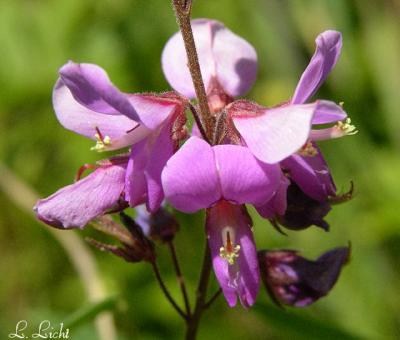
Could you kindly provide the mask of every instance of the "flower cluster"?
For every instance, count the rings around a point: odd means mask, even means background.
[[[316,49],[291,98],[283,104],[270,108],[239,98],[248,92],[256,79],[257,56],[253,46],[216,21],[202,19],[192,21],[193,32],[209,106],[214,124],[211,140],[202,134],[195,123],[190,134],[186,125],[186,111],[190,105],[194,111],[199,110],[190,103],[196,96],[187,64],[187,58],[181,34],[177,32],[166,44],[162,56],[162,67],[167,80],[175,91],[157,94],[125,94],[112,84],[104,70],[95,65],[69,62],[60,69],[60,76],[53,90],[53,104],[58,119],[64,127],[94,140],[94,150],[105,151],[130,147],[130,152],[101,161],[93,166],[85,166],[79,174],[88,167],[95,169],[92,173],[37,203],[34,209],[39,219],[50,225],[63,229],[81,228],[94,219],[107,213],[121,211],[128,207],[139,207],[139,218],[144,226],[157,230],[157,221],[168,221],[168,230],[161,239],[169,239],[178,230],[173,217],[165,214],[162,205],[165,201],[176,209],[189,214],[206,208],[206,230],[214,271],[229,306],[235,306],[238,297],[244,308],[254,304],[260,285],[260,273],[274,299],[281,303],[299,306],[307,305],[327,293],[336,281],[348,255],[348,248],[339,248],[324,255],[314,262],[303,258],[293,251],[257,251],[253,235],[253,224],[245,205],[252,205],[262,217],[270,221],[279,231],[281,227],[299,230],[315,225],[327,230],[329,226],[324,218],[335,202],[347,200],[352,194],[338,195],[328,167],[317,145],[318,141],[350,135],[356,132],[342,106],[326,100],[310,101],[336,63],[340,53],[342,41],[341,34],[335,31],[325,31],[316,38]]]

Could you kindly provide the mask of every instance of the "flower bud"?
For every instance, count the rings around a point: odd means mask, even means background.
[[[295,230],[302,230],[314,225],[328,231],[329,229],[329,224],[323,219],[331,209],[330,203],[326,201],[317,201],[308,196],[300,189],[296,183],[291,182],[287,190],[287,207],[284,214],[276,216],[276,220],[281,225],[288,229]]]
[[[271,298],[279,305],[286,305],[298,307],[304,307],[313,303],[323,296],[327,295],[337,281],[343,265],[348,262],[350,254],[350,247],[339,247],[325,253],[316,260],[312,261],[298,255],[296,251],[291,250],[261,251],[258,252],[258,257],[262,279]]]
[[[162,207],[154,213],[150,213],[146,210],[145,206],[136,206],[137,216],[135,221],[150,238],[155,241],[166,242],[172,241],[175,235],[179,229],[179,225],[174,216],[170,213],[163,207]]]

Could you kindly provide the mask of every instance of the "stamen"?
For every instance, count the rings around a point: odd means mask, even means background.
[[[310,139],[315,141],[320,140],[325,140],[329,139],[338,138],[349,135],[354,135],[358,133],[358,131],[355,126],[351,124],[351,119],[346,117],[346,120],[337,122],[337,124],[330,128],[324,129],[315,130],[311,130],[310,135]]]
[[[96,139],[96,145],[90,149],[96,151],[101,152],[106,150],[108,146],[109,146],[112,144],[111,139],[109,136],[103,136],[98,127],[95,127],[96,132],[94,136]]]
[[[351,124],[351,118],[348,117],[344,122],[340,121],[336,124],[336,127],[342,131],[346,135],[354,135],[358,133],[358,131],[355,126]]]
[[[239,257],[240,245],[234,245],[234,232],[232,228],[230,227],[225,227],[222,232],[222,236],[224,245],[220,249],[220,257],[224,258],[228,263],[230,265],[234,265],[237,258]]]
[[[307,143],[303,145],[303,147],[297,152],[302,156],[309,157],[313,157],[317,155],[318,153],[317,149],[314,147],[311,141],[308,141]]]

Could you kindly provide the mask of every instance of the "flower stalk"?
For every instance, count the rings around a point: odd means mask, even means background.
[[[185,306],[186,314],[189,318],[191,314],[191,312],[190,305],[186,287],[184,277],[181,270],[177,256],[176,250],[173,241],[168,241],[167,244],[169,248],[173,262],[174,267],[179,285],[181,290]]]
[[[187,321],[187,328],[185,338],[187,340],[195,340],[201,316],[206,306],[206,297],[208,285],[209,280],[211,272],[211,257],[210,250],[206,241],[203,262],[198,287],[196,293],[196,301],[193,314],[191,316]]]
[[[191,110],[195,117],[197,123],[200,122],[199,126],[201,125],[200,131],[204,130],[207,140],[212,140],[213,122],[214,120],[210,112],[205,88],[202,77],[197,53],[192,30],[191,25],[191,14],[192,0],[173,0],[173,5],[178,23],[181,31],[188,60],[188,64],[200,110],[198,119],[196,119],[196,111]]]

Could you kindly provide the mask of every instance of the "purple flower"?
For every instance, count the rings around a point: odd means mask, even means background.
[[[192,137],[168,161],[162,173],[162,181],[166,198],[174,207],[184,212],[191,213],[208,207],[206,228],[215,273],[227,301],[231,307],[235,305],[238,296],[243,306],[248,307],[254,303],[259,287],[259,274],[255,246],[251,228],[252,224],[243,204],[247,203],[259,206],[270,200],[277,189],[281,174],[279,166],[262,163],[252,156],[251,152],[245,147],[237,145],[221,145],[211,146],[203,140],[197,137]]]
[[[316,260],[312,261],[298,255],[296,251],[291,250],[259,251],[258,254],[262,279],[270,295],[277,304],[283,304],[298,307],[304,307],[314,302],[320,298],[328,294],[336,282],[340,274],[342,267],[348,262],[350,255],[350,248],[344,247],[340,247],[327,252],[322,255]]]
[[[229,96],[234,97],[242,95],[249,91],[256,78],[257,70],[257,55],[253,47],[246,41],[229,30],[221,23],[217,21],[208,19],[197,19],[192,21],[192,27],[203,79],[207,94],[210,95],[213,88],[217,86],[222,88],[223,92]],[[187,63],[187,59],[182,37],[180,31],[170,38],[163,51],[162,58],[162,65],[164,73],[168,81],[173,88],[180,93],[189,98],[195,98],[195,93]]]
[[[98,163],[98,167],[93,173],[71,185],[65,187],[59,190],[48,198],[40,200],[35,205],[34,210],[38,218],[49,225],[59,228],[82,228],[89,222],[96,217],[105,213],[121,209],[121,207],[127,207],[124,198],[125,180],[125,176],[128,159],[127,157],[116,157]]]
[[[149,135],[163,124],[168,118],[185,105],[183,99],[174,95],[134,94],[123,93],[112,84],[104,70],[95,64],[77,64],[69,61],[59,71],[61,77],[57,80],[53,93],[53,104],[56,115],[61,124],[66,128],[96,141],[95,150],[102,151],[117,149],[135,144]]]
[[[125,195],[124,199],[132,206],[145,203],[150,211],[157,211],[164,197],[161,182],[161,172],[167,160],[177,149],[179,140],[185,135],[184,125],[186,120],[184,113],[187,100],[172,93],[156,94],[126,94],[117,89],[111,82],[103,69],[93,64],[77,64],[70,61],[60,69],[60,77],[57,81],[53,93],[53,104],[58,119],[64,127],[97,141],[94,150],[101,151],[111,150],[132,146],[130,158],[123,157],[125,161],[122,173],[120,170],[118,179],[110,175],[104,180],[93,180],[100,178],[98,174],[108,174],[109,172],[97,170],[86,179],[65,188],[46,199],[38,202],[36,209],[39,218],[49,224],[67,228],[72,227],[82,227],[92,219],[105,212],[109,207],[109,202],[116,197],[110,195],[110,188],[117,190]],[[92,192],[98,192],[97,197],[90,197]],[[84,212],[83,207],[88,207]],[[60,206],[66,207],[60,210]]]
[[[237,101],[229,105],[227,110],[232,118],[234,125],[247,145],[258,159],[267,163],[275,163],[283,160],[299,150],[310,153],[314,150],[302,150],[314,135],[311,131],[311,124],[325,124],[343,120],[348,117],[341,107],[330,101],[320,100],[310,104],[304,104],[316,91],[335,64],[340,52],[341,42],[341,36],[339,32],[333,31],[325,31],[316,38],[317,49],[309,65],[304,72],[296,89],[295,94],[290,102],[271,109],[264,108],[256,104],[245,101]],[[337,131],[337,133],[328,133],[324,130],[325,138],[347,134],[351,128],[342,123],[328,131]],[[321,132],[316,139],[324,139]]]

